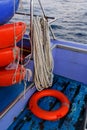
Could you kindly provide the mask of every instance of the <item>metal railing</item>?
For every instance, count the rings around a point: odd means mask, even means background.
[[[35,16],[34,13],[34,0],[30,0],[30,38],[32,46],[33,44],[33,28],[32,30],[33,26],[33,16]],[[50,17],[45,15],[45,12],[43,8],[40,0],[38,0],[38,2],[42,11],[43,15],[44,18],[47,19],[52,19],[51,23],[57,20],[56,19],[55,17]],[[52,35],[53,39],[56,39],[51,27],[50,25],[49,28]]]

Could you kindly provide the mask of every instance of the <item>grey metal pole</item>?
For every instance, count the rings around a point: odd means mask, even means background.
[[[40,6],[44,17],[46,18],[45,12],[40,1],[41,0],[38,0]]]
[[[33,52],[32,48],[33,50],[33,0],[30,0],[30,37],[31,49],[31,55],[33,55],[32,50]]]
[[[41,0],[38,0],[39,3],[43,14],[44,18],[46,18],[45,12],[40,1]],[[56,38],[52,30],[51,26],[49,26],[50,31],[54,40],[56,39]]]

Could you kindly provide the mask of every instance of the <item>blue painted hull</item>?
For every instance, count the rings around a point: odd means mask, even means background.
[[[14,0],[0,0],[0,24],[5,24],[6,23],[13,17],[14,13]],[[18,9],[19,1],[20,0],[15,0],[15,11]]]
[[[86,103],[87,97],[87,61],[85,60],[87,56],[86,45],[82,44],[78,44],[70,42],[60,41],[56,40],[52,40],[51,43],[57,46],[52,50],[54,62],[54,80],[53,85],[51,89],[56,89],[63,92],[68,98],[70,100],[71,104],[70,110],[68,114],[65,117],[58,121],[51,122],[42,120],[33,115],[27,108],[26,105],[28,101],[28,100],[35,90],[36,90],[34,86],[32,90],[31,88],[26,91],[25,100],[23,100],[23,93],[22,94],[22,97],[17,99],[17,97],[21,95],[21,92],[16,92],[12,89],[14,89],[18,91],[20,90],[17,88],[21,88],[23,92],[23,85],[21,86],[18,84],[12,88],[10,88],[6,90],[5,88],[0,88],[0,95],[1,99],[0,103],[1,109],[0,117],[1,115],[0,124],[0,128],[4,128],[2,130],[12,130],[30,130],[28,129],[35,130],[61,130],[83,130],[84,121],[85,121],[84,117],[85,107],[84,107]],[[39,104],[45,109],[52,110],[57,108],[58,107],[58,103],[56,102],[55,104],[55,98],[54,100],[48,97]],[[31,60],[27,66],[28,67],[33,71],[33,61]],[[27,46],[27,43],[29,43],[29,40],[25,39],[23,44]],[[3,93],[8,93],[8,98],[5,97],[7,96]],[[15,99],[19,100],[14,104],[14,100]],[[17,117],[15,121],[13,123],[13,118]],[[23,108],[23,112],[19,115],[19,114]],[[14,99],[12,97],[15,96],[16,94],[17,96],[16,98],[14,97]],[[8,104],[5,103],[9,102],[8,103]],[[13,104],[15,105],[11,106]]]

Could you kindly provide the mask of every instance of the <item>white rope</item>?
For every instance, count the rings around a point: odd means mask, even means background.
[[[17,37],[16,37],[16,23],[14,22],[13,30],[14,29],[14,48],[13,48],[14,61],[13,62],[14,65],[16,63],[16,59],[17,59],[17,48],[16,48],[16,40],[17,40]],[[15,72],[12,79],[12,84],[16,83],[16,73],[17,73],[18,65],[19,65],[19,60],[17,61],[17,64],[15,69]],[[14,8],[13,9],[14,12],[13,12],[15,16],[15,5],[16,3],[15,3],[15,0],[14,0],[13,5]],[[19,54],[18,54],[18,57],[19,57]],[[18,51],[18,53],[20,52]],[[18,58],[19,59],[19,58]]]
[[[52,85],[53,77],[53,72],[52,74],[53,68],[53,61],[52,54],[50,46],[49,28],[48,24],[46,20],[46,19],[38,17],[34,17],[33,33],[33,53],[34,63],[35,71],[34,80],[37,90],[40,91],[45,88],[47,88],[51,86]]]
[[[25,100],[25,96],[27,85],[27,81],[30,81],[30,79],[32,75],[32,74],[31,70],[26,68],[26,74],[24,80],[24,98]],[[22,32],[21,46],[22,50],[21,48],[20,58],[21,56],[21,70],[20,81],[21,83],[22,75],[23,68],[22,70],[23,66],[25,66],[29,63],[30,59],[26,62],[28,63],[23,64],[23,59],[22,61],[23,53],[23,44],[24,46],[23,40],[23,36],[24,32]],[[24,1],[20,0],[20,7],[23,11],[24,10],[23,3],[23,2]],[[26,13],[24,13],[24,16],[23,19],[26,15]],[[25,21],[25,20],[24,19],[24,21]]]
[[[17,75],[17,70],[18,70],[19,62],[20,61],[20,51],[18,51],[18,53],[16,53],[17,50],[16,50],[16,47],[15,48],[13,48],[14,53],[16,55],[17,58],[15,59],[15,61],[13,62],[13,65],[14,63],[16,64],[16,68],[15,68],[15,71],[12,79],[12,84],[15,84],[16,83],[16,75]],[[18,60],[16,61],[16,60]],[[16,53],[16,54],[15,53]],[[18,56],[17,56],[18,55]]]
[[[16,36],[16,23],[14,21],[14,27],[13,25],[14,33],[14,46],[13,50],[14,58],[13,64],[16,64],[16,66],[14,74],[12,80],[12,84],[15,84],[16,82],[16,77],[19,64],[20,59],[20,55],[22,59],[22,53],[21,55],[19,50],[18,52],[16,45],[17,41],[17,37],[19,36],[22,35],[22,40],[23,38],[23,31],[22,34],[18,34],[20,35]],[[14,16],[15,14],[15,3],[16,5],[15,1],[16,0],[14,0],[13,4],[14,10]],[[22,73],[22,70],[23,66],[21,66],[20,79],[21,82]]]

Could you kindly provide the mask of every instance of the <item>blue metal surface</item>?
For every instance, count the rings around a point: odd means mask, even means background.
[[[87,56],[87,51],[86,53],[82,52],[79,52],[75,50],[70,49],[66,49],[67,47],[67,45],[72,48],[75,47],[78,49],[78,47],[81,51],[81,49],[85,49],[86,52],[87,48],[87,45],[76,43],[65,41],[67,42],[60,40],[52,40],[51,43],[53,45],[57,44],[58,46],[59,44],[65,46],[66,48],[57,47],[52,50],[54,62],[54,73],[65,77],[73,79],[77,81],[82,82],[86,84],[87,84],[87,61],[85,60]]]
[[[55,74],[53,85],[51,89],[56,89],[62,91],[69,99],[71,103],[70,109],[68,114],[63,118],[59,120],[55,121],[48,121],[40,119],[35,116],[26,108],[25,109],[17,118],[14,122],[8,129],[9,130],[83,130],[82,126],[81,128],[83,122],[83,118],[84,106],[86,102],[87,98],[87,85],[81,83],[73,80],[56,75]],[[55,98],[49,97],[45,97],[41,99],[39,103],[40,107],[41,107],[47,110],[53,110],[57,109],[60,105],[60,104]]]
[[[18,8],[19,2],[19,0],[15,0],[15,7],[14,4],[14,0],[0,0],[0,24],[2,24],[6,23],[13,17],[14,13],[14,6],[15,8],[15,12]]]
[[[14,101],[19,95],[20,93],[24,91],[24,83],[22,82],[17,84],[16,84],[12,86],[5,87],[1,87],[0,85],[0,114]],[[29,86],[31,82],[27,82],[27,88]]]

